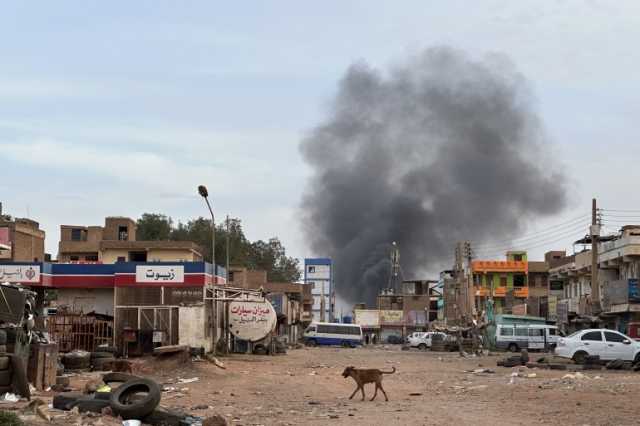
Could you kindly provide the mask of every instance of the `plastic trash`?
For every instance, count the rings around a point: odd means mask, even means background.
[[[20,398],[16,395],[12,393],[6,393],[0,397],[0,403],[13,403],[18,402]]]
[[[122,422],[122,425],[125,426],[141,426],[141,422],[142,421],[133,419],[131,420],[126,420]]]

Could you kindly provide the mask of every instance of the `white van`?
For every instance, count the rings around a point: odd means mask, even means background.
[[[538,350],[553,349],[557,344],[560,334],[557,326],[542,324],[533,324],[529,325],[521,324],[499,324],[496,329],[496,347],[500,349],[506,349],[513,352],[516,352],[522,349],[533,349]]]

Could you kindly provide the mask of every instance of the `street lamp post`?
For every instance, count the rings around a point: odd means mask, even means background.
[[[198,188],[198,193],[203,197],[210,212],[212,221],[212,249],[211,253],[212,259],[212,281],[215,287],[216,281],[216,273],[215,250],[215,220],[214,213],[208,198],[208,191],[205,185],[200,185]],[[212,306],[212,321],[213,325],[212,336],[212,352],[216,354],[217,332],[217,313],[216,292],[214,287],[213,291]]]

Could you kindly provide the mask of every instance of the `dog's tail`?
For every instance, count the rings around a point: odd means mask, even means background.
[[[396,372],[396,368],[394,367],[392,367],[392,371],[388,372],[384,371],[381,371],[382,374],[392,374]]]

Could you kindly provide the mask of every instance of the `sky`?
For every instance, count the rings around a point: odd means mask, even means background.
[[[496,53],[508,56],[529,82],[535,96],[535,106],[552,143],[553,155],[569,177],[569,206],[559,215],[530,223],[526,236],[589,213],[593,196],[603,208],[640,210],[637,127],[640,105],[637,95],[640,84],[640,1],[431,1],[217,2],[111,1],[6,2],[0,15],[0,197],[5,213],[36,219],[47,232],[47,250],[56,256],[60,224],[99,225],[110,215],[137,217],[145,212],[160,212],[182,221],[209,214],[195,187],[207,184],[219,221],[227,214],[242,219],[247,236],[253,240],[278,236],[293,257],[314,256],[299,225],[301,198],[311,172],[300,156],[299,142],[326,117],[340,78],[351,64],[362,61],[382,71],[429,46],[448,45],[478,57]],[[540,258],[547,249],[569,248],[577,235],[567,235],[547,245],[530,249],[530,258]],[[606,224],[614,232],[617,222]]]

